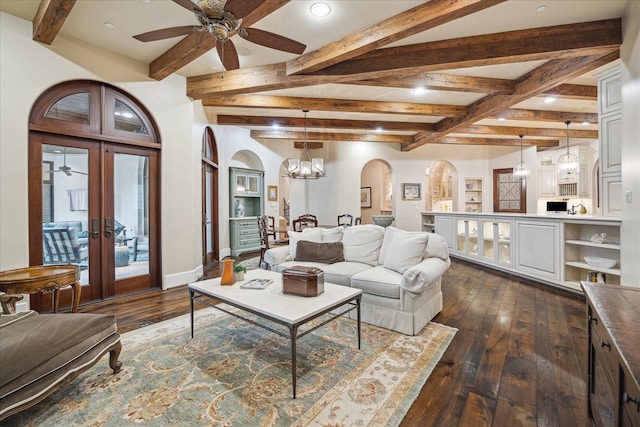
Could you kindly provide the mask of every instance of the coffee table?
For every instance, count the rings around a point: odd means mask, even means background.
[[[194,336],[194,301],[210,306],[281,336],[290,339],[291,351],[291,366],[293,393],[293,398],[296,399],[296,363],[297,359],[296,346],[297,339],[302,337],[335,319],[355,309],[357,313],[357,332],[358,346],[360,350],[361,338],[360,305],[362,294],[361,290],[325,282],[323,293],[315,297],[304,297],[282,293],[282,274],[265,270],[250,270],[245,275],[245,281],[255,278],[268,278],[274,281],[266,288],[261,290],[240,288],[241,281],[231,286],[220,286],[220,278],[202,281],[189,284],[191,324],[191,338]],[[211,298],[273,322],[288,327],[289,334],[259,323],[218,305],[210,303]],[[345,308],[338,313],[332,313],[327,320],[299,334],[300,326],[341,307]]]

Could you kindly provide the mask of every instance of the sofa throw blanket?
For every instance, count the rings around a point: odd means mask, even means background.
[[[345,261],[342,242],[324,242],[324,243],[301,240],[297,242],[295,261],[306,261],[324,263],[330,264]]]

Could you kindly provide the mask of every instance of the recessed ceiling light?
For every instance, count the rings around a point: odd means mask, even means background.
[[[321,2],[316,2],[318,3],[313,3],[310,8],[311,14],[317,17],[324,17],[330,14],[331,10],[330,6],[328,4]]]
[[[104,26],[109,29],[113,29],[115,27],[113,23],[106,21],[108,22],[104,22]]]
[[[150,0],[140,0],[145,3],[149,3],[152,1]]]
[[[382,132],[383,130],[383,128],[381,127],[377,127],[375,131],[378,132]]]
[[[584,126],[589,125],[590,125],[590,122],[588,121],[584,121],[583,120],[582,125],[586,125]]]
[[[273,129],[278,129],[280,127],[278,123],[273,123],[272,126]]]
[[[412,93],[415,95],[419,95],[423,94],[427,92],[427,90],[426,88],[421,86],[422,87],[417,87],[412,90]]]
[[[499,117],[498,120],[500,121],[504,121],[507,120],[503,117]]]
[[[551,96],[547,97],[545,97],[543,102],[547,104],[548,104],[552,103],[556,101],[556,98]]]
[[[546,5],[541,5],[536,8],[536,12],[541,13],[545,11],[546,11],[547,7]]]

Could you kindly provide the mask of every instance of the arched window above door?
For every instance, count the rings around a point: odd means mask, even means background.
[[[157,127],[149,113],[139,101],[115,87],[99,82],[81,80],[61,83],[49,89],[36,103],[32,109],[29,122],[30,130],[42,131],[60,134],[72,134],[76,136],[130,144],[148,143],[159,144],[160,138],[156,131]]]

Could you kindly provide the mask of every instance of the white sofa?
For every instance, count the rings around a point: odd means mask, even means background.
[[[450,261],[446,242],[443,237],[435,233],[409,232],[392,227],[384,228],[376,225],[366,224],[346,228],[338,227],[329,229],[317,228],[307,228],[300,232],[289,232],[290,245],[272,248],[266,251],[264,259],[271,270],[280,272],[289,267],[298,265],[319,267],[324,271],[326,282],[362,289],[363,293],[361,312],[361,321],[415,336],[442,308],[441,277],[450,265]],[[316,250],[320,257],[326,259],[333,257],[329,262],[320,262],[312,257]],[[343,258],[335,252],[341,246]],[[299,241],[304,241],[301,247],[297,245]]]

